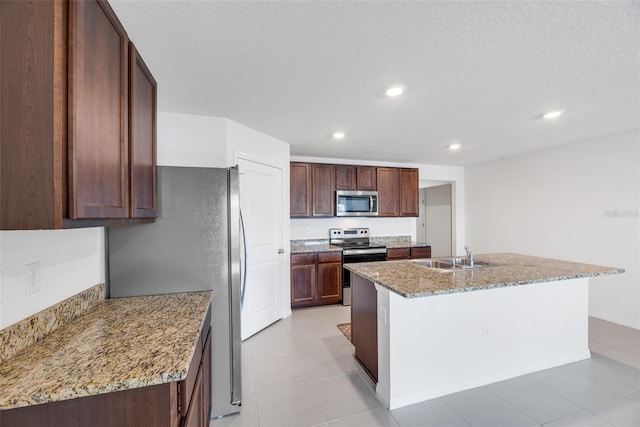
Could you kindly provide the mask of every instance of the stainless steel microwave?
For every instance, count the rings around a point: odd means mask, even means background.
[[[377,191],[348,191],[338,190],[336,193],[336,216],[378,216],[378,195]]]

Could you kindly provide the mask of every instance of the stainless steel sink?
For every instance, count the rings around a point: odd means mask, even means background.
[[[426,259],[428,260],[416,260],[411,262],[414,263],[414,264],[430,268],[439,269],[452,269],[454,265],[450,262],[437,260]]]
[[[478,267],[496,265],[491,263],[482,261],[475,260],[473,261],[473,265],[470,265],[469,262],[468,258],[460,257],[451,258],[451,259],[456,266],[473,267]]]
[[[498,264],[475,260],[471,266],[468,259],[463,257],[455,257],[446,259],[438,260],[427,259],[421,260],[416,260],[412,261],[413,264],[428,268],[453,271],[458,270],[476,269],[491,266],[497,266]]]

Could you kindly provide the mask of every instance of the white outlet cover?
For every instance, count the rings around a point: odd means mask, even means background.
[[[41,290],[41,281],[40,266],[40,262],[33,262],[25,265],[25,294],[30,295],[35,293]]]

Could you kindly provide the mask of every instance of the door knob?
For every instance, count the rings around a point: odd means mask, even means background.
[[[285,252],[284,249],[280,248],[279,250],[278,248],[278,254],[283,254]]]

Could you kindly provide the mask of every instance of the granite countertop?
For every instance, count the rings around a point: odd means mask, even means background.
[[[403,242],[399,241],[395,242],[391,241],[393,242],[388,242],[384,245],[389,249],[390,248],[400,248],[421,247],[429,247],[432,245],[429,243],[420,243],[412,241],[408,242]]]
[[[9,409],[183,380],[186,375],[200,335],[212,295],[209,291],[176,294],[112,299],[105,300],[94,308],[61,327],[0,365],[0,410]]]
[[[338,251],[342,251],[342,248],[338,246],[330,245],[328,239],[312,239],[308,240],[291,240],[290,252],[291,254],[310,253],[315,252]]]
[[[496,288],[501,287],[522,285],[559,280],[623,273],[623,269],[619,268],[577,263],[510,253],[475,255],[476,261],[483,261],[501,265],[466,270],[446,271],[414,265],[411,260],[345,264],[345,268],[406,298],[412,298]]]
[[[341,251],[342,247],[331,245],[329,243],[329,239],[310,239],[308,240],[291,240],[291,254],[331,251]],[[429,243],[422,243],[412,242],[410,236],[387,236],[383,237],[370,237],[371,244],[383,245],[389,248],[424,247],[431,246]]]

